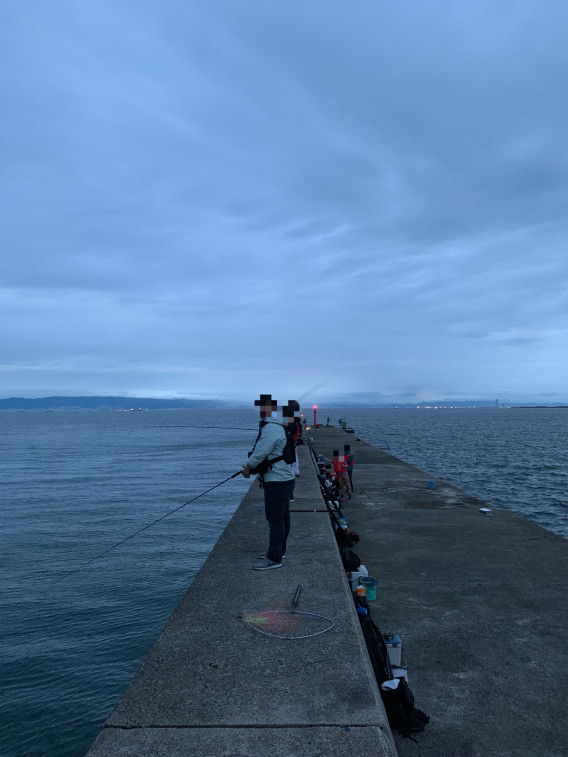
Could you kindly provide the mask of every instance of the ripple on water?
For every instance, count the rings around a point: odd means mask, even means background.
[[[75,757],[84,754],[240,502],[249,483],[236,479],[89,565],[83,563],[136,530],[158,518],[234,472],[246,458],[256,435],[254,431],[187,428],[192,425],[255,427],[254,413],[246,411],[158,411],[150,413],[2,413],[1,457],[9,475],[3,483],[3,528],[1,538],[3,629],[0,644],[2,666],[1,733],[3,757]],[[568,453],[566,448],[568,411],[425,411],[348,409],[328,412],[335,419],[345,415],[361,437],[400,458],[486,501],[490,506],[510,508],[561,534],[568,535]]]

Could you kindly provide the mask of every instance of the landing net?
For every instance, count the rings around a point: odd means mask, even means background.
[[[287,639],[301,639],[313,637],[326,632],[334,626],[334,622],[322,615],[291,609],[260,609],[256,608],[243,614],[243,621],[259,633],[276,638]]]

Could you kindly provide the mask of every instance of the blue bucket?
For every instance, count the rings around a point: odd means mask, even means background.
[[[367,600],[376,600],[378,580],[370,577],[364,576],[359,579],[359,585],[366,587],[366,596]]]

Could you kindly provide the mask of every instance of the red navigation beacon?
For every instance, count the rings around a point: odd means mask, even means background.
[[[317,427],[317,405],[313,405],[314,419],[314,427]]]

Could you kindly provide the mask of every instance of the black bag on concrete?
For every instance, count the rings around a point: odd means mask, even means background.
[[[370,617],[369,606],[365,598],[357,597],[356,602],[357,605],[367,610],[367,614],[363,615],[359,614],[359,619],[369,656],[377,682],[379,686],[387,680],[392,678],[392,672],[385,640],[382,634]]]
[[[340,527],[335,524],[333,526],[336,540],[340,548],[343,547],[348,548],[353,547],[354,543],[348,534]]]
[[[383,635],[371,619],[369,605],[365,598],[357,597],[355,601],[357,606],[366,610],[366,614],[358,614],[367,649],[391,728],[398,731],[405,737],[410,737],[412,733],[422,731],[430,719],[424,712],[415,707],[412,691],[404,678],[396,679],[399,685],[394,689],[381,689],[382,684],[393,679],[387,646]]]
[[[339,547],[350,547],[359,542],[359,536],[356,532],[350,531],[346,532],[339,522],[338,518],[343,516],[340,510],[336,510],[328,505],[330,504],[326,502],[327,507],[332,521],[332,524],[337,542]]]
[[[340,553],[344,568],[347,572],[356,571],[361,564],[361,560],[349,547],[340,545]]]
[[[410,737],[411,733],[421,732],[430,719],[424,712],[416,708],[414,703],[415,701],[411,690],[404,678],[400,678],[396,689],[388,690],[381,689],[381,695],[391,728],[400,732],[403,737]]]

